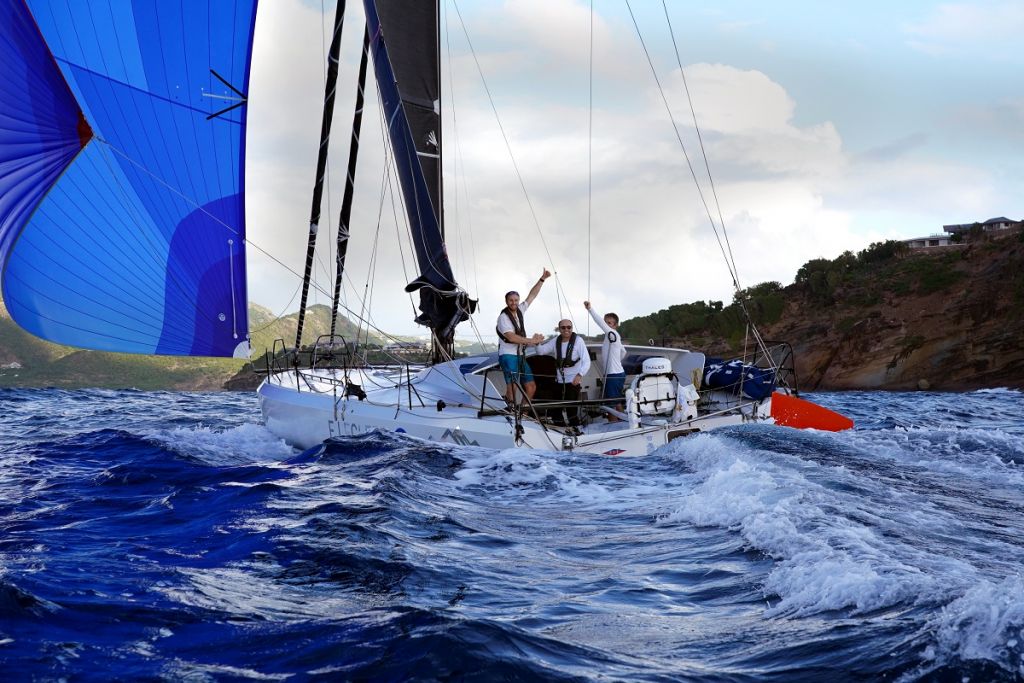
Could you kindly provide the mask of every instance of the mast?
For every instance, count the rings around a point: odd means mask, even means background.
[[[421,311],[414,321],[431,329],[435,363],[451,353],[455,327],[472,313],[476,304],[456,283],[446,250],[442,222],[439,26],[438,1],[364,0],[378,88],[411,231],[413,247],[420,273],[405,289],[409,292],[419,291]]]
[[[364,101],[364,90],[367,68],[369,45],[369,29],[364,27],[364,32],[358,79],[357,92],[353,120],[346,182],[339,222],[337,238],[337,253],[336,276],[333,299],[330,334],[332,343],[335,335],[341,287],[346,257],[349,234],[349,223],[354,191],[354,182],[359,145],[359,139]]]
[[[323,188],[328,152],[336,89],[341,38],[346,0],[338,0],[335,17],[332,41],[329,51],[327,75],[319,152],[313,194],[305,265],[299,311],[295,347],[300,348],[313,263],[318,226],[320,218]]]
[[[438,124],[436,130],[438,153],[436,159],[437,197],[436,209],[438,220],[438,226],[442,242],[446,241],[446,232],[444,218],[443,163],[443,127],[441,85],[440,11],[440,2],[435,2],[434,6],[435,12],[434,23],[436,39],[435,44],[435,52],[436,80],[438,93],[435,105],[438,119]],[[454,356],[454,329],[457,322],[451,325],[450,333],[443,330],[432,329],[431,340],[431,363],[436,364]]]
[[[438,124],[436,132],[438,144],[438,153],[436,161],[436,168],[438,188],[438,200],[436,206],[441,237],[443,241],[446,235],[446,228],[444,218],[443,153],[443,127],[440,123],[444,120],[442,115],[441,78],[440,11],[440,2],[435,2],[435,18],[434,23],[437,39],[435,43],[436,82],[438,86],[438,94],[436,104],[436,108],[438,119]]]

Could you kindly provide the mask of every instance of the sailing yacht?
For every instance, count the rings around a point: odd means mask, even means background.
[[[769,379],[755,367],[738,368],[736,379],[710,387],[704,353],[675,348],[625,345],[628,387],[623,414],[602,396],[603,378],[597,363],[582,377],[579,399],[567,401],[558,397],[551,359],[535,356],[529,359],[541,389],[537,399],[514,403],[506,402],[506,381],[494,353],[456,359],[453,345],[455,328],[473,314],[476,302],[456,283],[444,244],[439,49],[439,10],[437,2],[365,1],[367,29],[360,75],[364,77],[366,54],[370,53],[420,273],[405,289],[420,294],[418,323],[430,329],[434,352],[431,364],[419,369],[361,367],[332,353],[322,354],[327,362],[271,368],[258,390],[266,426],[300,447],[311,447],[330,437],[360,434],[376,430],[406,433],[424,439],[497,448],[519,447],[623,456],[645,455],[674,439],[723,426],[758,422],[833,430],[853,426],[847,418],[797,397],[794,389],[778,383],[780,367],[773,367]],[[343,207],[337,253],[343,254],[348,235],[348,215]],[[348,182],[354,176],[353,155],[350,151]],[[329,349],[338,343],[331,333],[324,342]],[[353,148],[358,139],[358,117],[353,127]],[[590,344],[586,352],[595,355],[599,344]]]
[[[138,3],[14,0],[0,3],[0,59],[5,77],[0,105],[0,238],[3,298],[14,322],[41,338],[81,348],[148,354],[243,357],[249,356],[246,279],[245,194],[246,107],[256,0]],[[504,401],[505,382],[494,353],[458,358],[454,351],[455,329],[474,314],[477,302],[455,281],[444,237],[438,2],[422,0],[363,0],[366,18],[358,93],[371,60],[419,272],[404,288],[419,297],[417,323],[431,331],[432,362],[425,366],[374,367],[359,363],[334,330],[304,355],[299,353],[319,223],[327,144],[320,145],[295,346],[274,356],[258,394],[267,428],[301,448],[331,437],[384,430],[432,440],[499,448],[522,447],[626,456],[646,454],[671,440],[718,427],[760,422],[823,429],[849,428],[849,419],[800,398],[766,351],[771,376],[766,392],[751,368],[740,368],[738,381],[712,386],[706,357],[698,351],[627,344],[628,389],[623,414],[601,395],[602,378],[596,367],[582,381],[580,400]],[[347,181],[338,231],[334,315],[336,321],[347,246],[362,102],[356,104]],[[338,1],[330,54],[322,130],[329,136],[345,1]],[[529,359],[539,379],[551,374],[541,356]]]

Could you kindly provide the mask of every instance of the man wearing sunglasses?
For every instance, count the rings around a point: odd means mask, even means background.
[[[562,319],[558,325],[559,335],[540,344],[537,348],[538,355],[554,356],[556,360],[556,381],[561,389],[561,399],[567,401],[578,400],[580,393],[580,389],[583,378],[589,370],[591,363],[589,353],[584,340],[574,333],[572,320]]]

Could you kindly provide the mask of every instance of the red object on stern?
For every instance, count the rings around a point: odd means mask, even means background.
[[[816,429],[826,431],[841,431],[852,428],[855,424],[852,420],[845,416],[806,400],[789,395],[776,392],[772,394],[770,412],[777,425],[786,426],[801,429]]]

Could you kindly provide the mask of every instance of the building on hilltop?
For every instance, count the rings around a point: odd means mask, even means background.
[[[929,236],[905,239],[901,241],[911,249],[922,249],[951,246],[953,244],[950,235],[931,235]]]
[[[430,350],[424,342],[418,341],[396,341],[387,344],[382,348],[386,352],[404,354],[409,354],[424,353]]]
[[[955,234],[967,233],[976,226],[980,227],[983,231],[988,232],[1000,230],[1004,230],[1024,225],[1024,221],[1010,219],[1006,217],[1001,216],[988,219],[982,222],[966,224],[959,224],[943,225],[943,231],[952,235]]]

